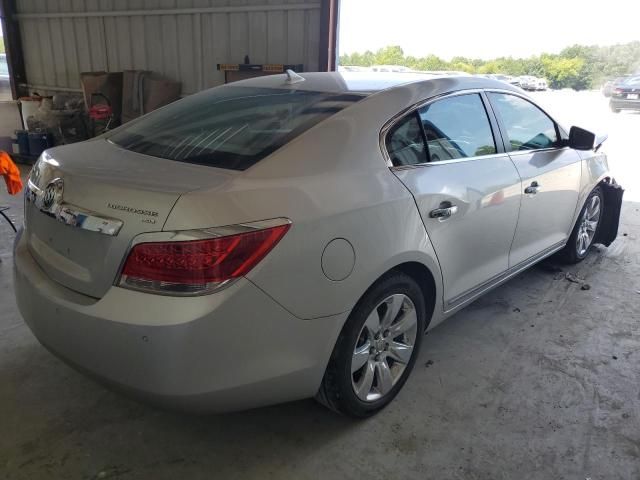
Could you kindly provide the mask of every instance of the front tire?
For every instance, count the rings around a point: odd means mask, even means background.
[[[604,199],[601,188],[598,186],[588,196],[575,224],[573,230],[565,247],[559,253],[559,258],[567,263],[575,264],[580,262],[586,258],[595,238],[601,222],[604,205]]]
[[[316,399],[334,411],[358,418],[364,418],[375,414],[391,402],[405,383],[415,363],[424,334],[426,322],[426,311],[425,300],[419,286],[412,278],[401,272],[392,272],[372,286],[354,308],[338,338]]]

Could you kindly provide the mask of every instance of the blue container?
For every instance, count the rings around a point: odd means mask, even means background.
[[[24,130],[18,130],[15,132],[17,139],[18,149],[19,149],[18,153],[21,155],[27,156],[30,154],[29,147],[29,137],[28,131]]]
[[[45,150],[53,146],[53,135],[49,133],[40,133],[28,132],[29,155],[34,156],[38,156]]]

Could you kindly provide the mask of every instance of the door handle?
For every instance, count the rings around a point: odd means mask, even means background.
[[[458,209],[457,205],[453,205],[449,202],[444,202],[440,204],[440,208],[435,209],[430,212],[429,215],[430,218],[436,218],[441,221],[446,219],[457,213]]]
[[[541,186],[537,181],[533,181],[530,186],[526,187],[524,191],[525,194],[537,194],[538,190]]]

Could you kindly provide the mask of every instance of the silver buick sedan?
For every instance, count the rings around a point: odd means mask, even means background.
[[[16,298],[24,319],[43,345],[68,363],[118,389],[161,404],[193,411],[237,410],[314,396],[331,409],[356,417],[370,416],[385,407],[401,390],[416,360],[424,333],[484,293],[553,253],[569,263],[584,260],[594,242],[608,245],[616,238],[623,191],[609,174],[606,156],[600,150],[604,138],[574,126],[568,132],[517,87],[487,78],[353,72],[296,74],[292,72],[230,84],[190,96],[89,142],[47,150],[31,171],[25,198],[25,223],[14,245]]]

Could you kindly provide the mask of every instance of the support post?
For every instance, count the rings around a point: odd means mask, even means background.
[[[319,60],[319,71],[335,71],[337,66],[337,50],[338,36],[339,10],[339,0],[322,0],[321,5],[320,45]]]
[[[14,17],[17,12],[16,0],[0,0],[0,20],[5,43],[5,48],[10,78],[11,89],[13,98],[16,99],[26,93],[22,91],[21,84],[26,84],[27,82],[23,51],[18,22]]]

